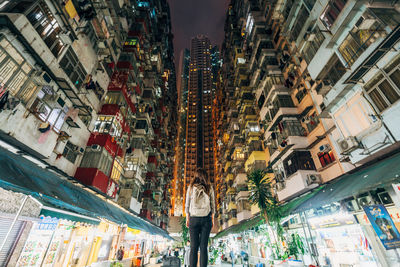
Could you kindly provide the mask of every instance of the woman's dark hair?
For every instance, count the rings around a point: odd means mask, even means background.
[[[210,183],[210,181],[207,172],[202,168],[198,168],[195,175],[192,179],[190,183],[190,187],[192,187],[195,185],[203,185],[205,188],[206,193],[209,195],[211,186]]]

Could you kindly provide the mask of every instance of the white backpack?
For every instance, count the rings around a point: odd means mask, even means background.
[[[199,217],[204,217],[208,215],[211,211],[211,206],[210,199],[209,195],[205,192],[205,187],[201,185],[196,185],[192,187],[191,194],[190,205],[189,210],[190,216]]]

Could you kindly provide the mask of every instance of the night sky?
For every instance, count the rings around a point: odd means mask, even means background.
[[[204,34],[209,37],[213,45],[221,45],[224,35],[224,26],[226,11],[229,4],[229,0],[168,0],[170,5],[172,21],[172,29],[174,36],[174,43],[176,68],[178,68],[178,66],[180,51],[185,48],[190,48],[190,39],[198,34]]]

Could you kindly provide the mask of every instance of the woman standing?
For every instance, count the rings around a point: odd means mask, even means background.
[[[198,257],[198,251],[200,246],[200,267],[206,267],[208,263],[208,250],[207,248],[209,236],[214,223],[215,203],[215,199],[214,192],[207,174],[203,169],[199,168],[196,173],[190,184],[186,194],[185,210],[187,219],[186,222],[190,235],[190,267],[197,267]]]

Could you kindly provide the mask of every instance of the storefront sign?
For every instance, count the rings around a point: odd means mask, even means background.
[[[392,249],[400,247],[400,234],[386,208],[382,205],[373,205],[371,206],[364,206],[364,210],[370,222],[382,243],[386,249]]]
[[[313,230],[314,229],[326,228],[335,227],[348,225],[352,225],[356,223],[354,216],[351,214],[334,214],[329,216],[310,218],[309,222]]]

